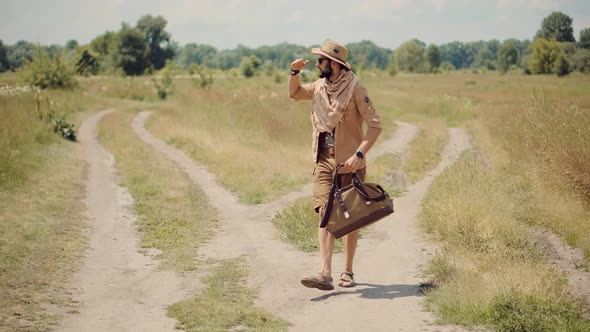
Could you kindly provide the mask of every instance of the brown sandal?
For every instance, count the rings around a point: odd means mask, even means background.
[[[324,275],[320,273],[314,276],[307,276],[303,278],[302,278],[301,282],[305,287],[312,288],[316,288],[322,290],[333,290],[334,288],[333,284],[332,283],[333,279],[332,277],[328,277]]]
[[[346,271],[345,271],[341,274],[339,283],[337,284],[341,287],[353,287],[356,285],[354,279],[354,273]]]

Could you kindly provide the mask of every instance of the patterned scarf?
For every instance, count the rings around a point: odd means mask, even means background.
[[[354,90],[358,80],[352,71],[344,71],[337,80],[331,83],[326,77],[320,88],[320,92],[315,94],[312,102],[313,120],[314,126],[321,132],[327,132],[331,133],[336,125],[340,120],[348,104],[352,98]]]

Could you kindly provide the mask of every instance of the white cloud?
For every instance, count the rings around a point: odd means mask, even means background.
[[[497,0],[497,8],[500,9],[506,9],[510,7],[514,4],[515,1],[513,0]]]
[[[355,2],[352,8],[352,12],[353,16],[358,16],[366,18],[381,18],[385,17],[389,13],[394,10],[399,10],[405,7],[407,0],[363,0],[361,1]]]
[[[428,3],[430,1],[434,2],[434,4],[436,12],[440,14],[443,10],[446,5],[446,0],[430,0],[426,2]]]
[[[496,7],[501,10],[514,10],[515,8],[528,9],[547,11],[552,10],[558,10],[560,7],[559,1],[553,0],[496,0]]]
[[[558,1],[550,0],[528,0],[527,6],[531,9],[548,10],[558,10],[560,6]]]

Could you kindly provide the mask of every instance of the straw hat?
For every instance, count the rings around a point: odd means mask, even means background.
[[[351,71],[352,66],[346,61],[348,54],[348,49],[345,47],[330,39],[327,39],[321,48],[311,48],[311,54],[322,55],[343,65]]]

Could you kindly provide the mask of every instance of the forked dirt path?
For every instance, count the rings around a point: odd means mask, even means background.
[[[75,297],[82,303],[78,313],[67,314],[56,331],[174,331],[175,320],[166,316],[165,307],[181,300],[186,296],[186,289],[190,289],[193,285],[185,285],[190,280],[182,280],[173,273],[156,271],[157,261],[139,252],[138,239],[132,207],[132,199],[125,188],[118,185],[113,156],[103,149],[97,139],[96,125],[99,120],[110,111],[104,111],[90,117],[80,126],[79,139],[84,148],[85,158],[88,165],[88,173],[85,202],[87,207],[89,248],[84,266],[76,275],[74,283]]]
[[[277,239],[271,221],[274,214],[298,197],[311,194],[310,186],[301,191],[292,193],[267,204],[255,206],[247,206],[238,202],[234,195],[217,184],[214,176],[179,150],[152,136],[143,126],[150,113],[143,112],[135,118],[132,125],[139,137],[179,165],[206,193],[212,206],[220,212],[221,228],[218,235],[201,248],[203,258],[231,258],[245,254],[252,271],[249,285],[261,288],[258,304],[292,323],[292,330],[303,331],[319,330],[328,331],[437,331],[454,329],[450,327],[433,326],[434,317],[423,309],[423,299],[419,292],[420,266],[426,259],[430,245],[421,239],[416,229],[416,219],[420,203],[432,181],[465,150],[470,146],[469,135],[463,129],[449,129],[449,141],[442,154],[442,162],[422,180],[410,187],[404,197],[395,200],[396,213],[374,225],[368,237],[360,240],[357,252],[355,268],[357,287],[349,289],[337,287],[334,291],[324,292],[303,287],[300,283],[300,277],[319,271],[319,259],[317,255],[303,253]],[[402,123],[393,138],[374,148],[368,156],[376,157],[380,153],[405,153],[418,129],[410,125]],[[336,255],[333,262],[336,280],[343,264],[341,255]]]

